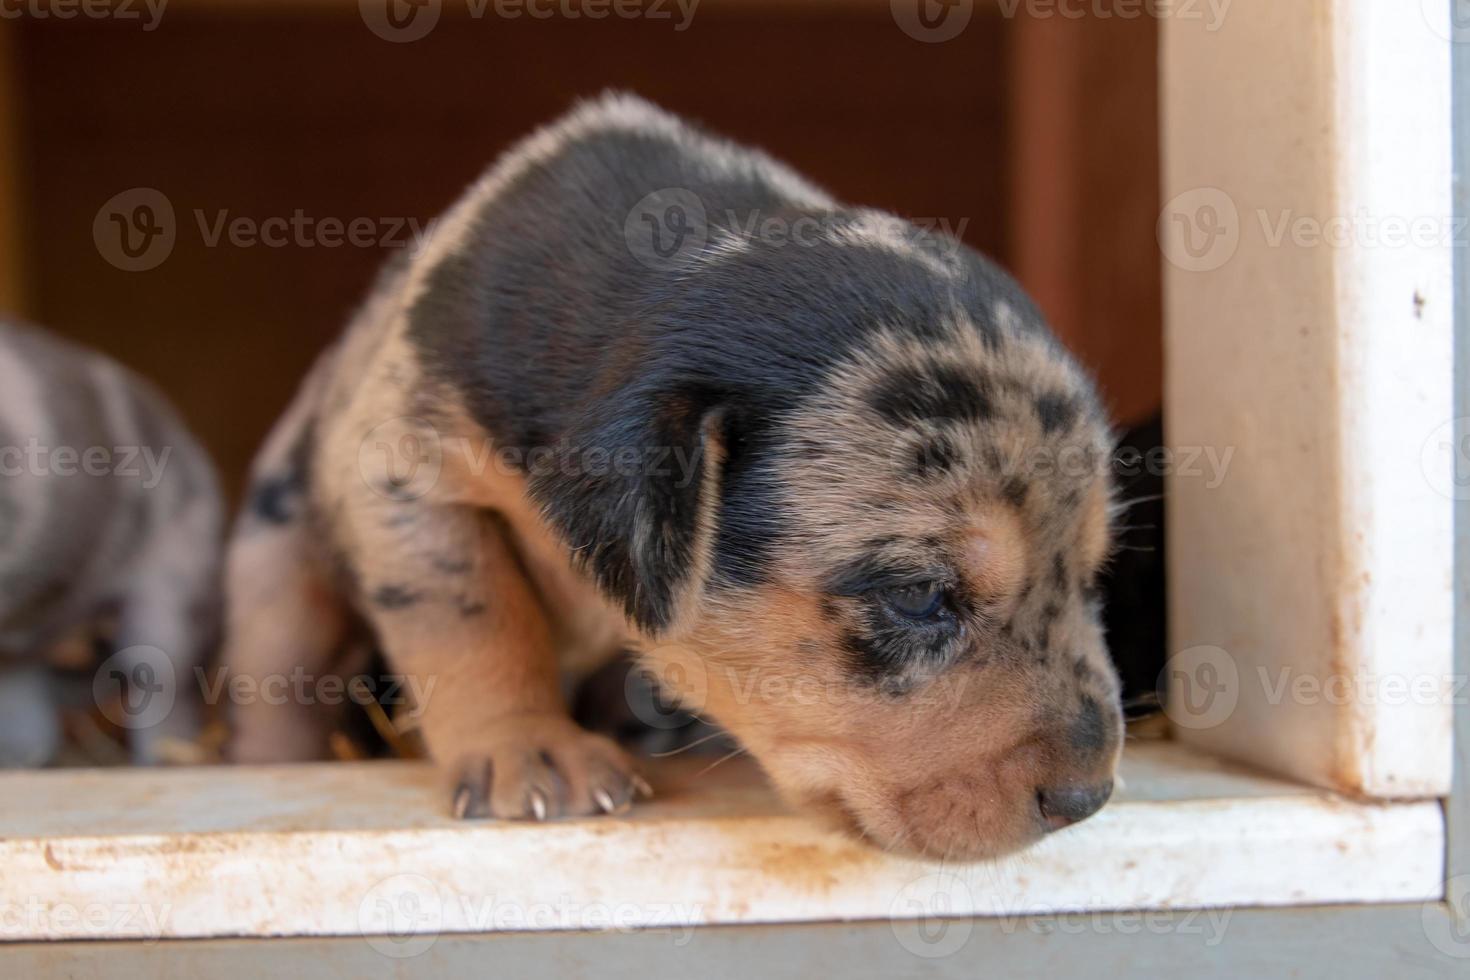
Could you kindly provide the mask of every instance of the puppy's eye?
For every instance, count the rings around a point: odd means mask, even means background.
[[[933,619],[944,609],[945,591],[937,582],[920,582],[890,588],[883,591],[882,598],[890,608],[904,617],[917,620]]]

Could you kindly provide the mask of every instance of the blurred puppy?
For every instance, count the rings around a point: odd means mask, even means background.
[[[160,394],[148,383],[110,360],[30,328],[0,321],[0,705],[0,760],[8,765],[40,765],[53,757],[59,742],[55,685],[42,666],[61,647],[90,647],[90,628],[103,619],[114,621],[118,655],[97,691],[121,691],[125,706],[116,719],[128,729],[132,757],[139,763],[157,762],[164,738],[191,738],[198,729],[200,706],[194,670],[218,634],[218,599],[223,507],[212,463]]]
[[[709,136],[633,97],[604,96],[516,146],[448,213],[418,252],[390,265],[341,342],[322,357],[255,464],[253,495],[228,557],[229,669],[251,675],[329,672],[355,621],[368,622],[394,666],[433,692],[420,707],[427,748],[449,778],[456,815],[540,818],[621,810],[640,785],[629,761],[611,741],[577,727],[562,704],[560,674],[591,667],[631,645],[657,677],[688,680],[674,691],[748,747],[787,797],[886,847],[957,858],[1001,854],[1094,813],[1108,797],[1122,736],[1117,681],[1103,642],[1094,583],[1110,546],[1109,432],[1091,384],[1013,281],[964,245],[870,210],[845,207],[770,157]],[[252,702],[235,711],[235,758],[268,761],[321,756],[333,718],[314,704]]]

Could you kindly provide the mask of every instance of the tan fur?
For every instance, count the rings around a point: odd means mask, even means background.
[[[259,679],[304,664],[309,672],[328,672],[343,637],[342,607],[328,582],[341,566],[351,569],[357,601],[397,669],[416,678],[415,689],[433,692],[419,708],[428,749],[457,787],[495,774],[488,812],[507,817],[592,813],[628,802],[635,784],[631,763],[615,744],[582,731],[565,717],[559,682],[562,669],[598,664],[616,651],[628,634],[621,616],[576,572],[564,545],[555,540],[525,496],[524,478],[496,463],[494,442],[459,409],[450,394],[430,391],[404,338],[404,305],[379,297],[369,302],[343,344],[315,371],[261,456],[260,472],[279,466],[310,421],[320,442],[311,483],[313,509],[328,526],[247,529],[236,535],[230,555],[231,630],[224,660],[232,671]],[[303,705],[252,703],[235,707],[233,756],[243,762],[321,755],[330,718]],[[379,481],[410,461],[399,457],[408,438],[438,475],[408,487],[411,499],[395,500]],[[414,593],[413,608],[375,609],[370,597],[386,587]],[[389,455],[380,469],[373,457],[381,441]],[[559,782],[542,758],[555,759]]]
[[[977,508],[963,548],[971,580],[981,595],[997,601],[1005,612],[1013,609],[1018,593],[1028,574],[1034,571],[1022,516],[1012,507],[1001,503]]]
[[[379,348],[348,344],[330,383],[317,394],[337,411],[317,420],[326,466],[314,475],[313,492],[365,594],[387,583],[412,583],[431,595],[412,609],[369,616],[400,670],[437,681],[422,722],[430,751],[457,785],[486,767],[502,774],[488,811],[499,816],[528,816],[538,794],[553,812],[596,813],[593,789],[603,789],[619,804],[631,795],[631,764],[609,743],[586,734],[565,719],[558,689],[559,671],[596,664],[623,643],[640,644],[659,677],[701,676],[696,709],[724,725],[753,751],[783,792],[887,846],[960,857],[1004,852],[1038,835],[1030,810],[1037,785],[1073,776],[1055,722],[1084,687],[1108,704],[1115,699],[1102,641],[1072,609],[1058,623],[1068,646],[1096,668],[1083,679],[1064,664],[975,664],[916,679],[902,698],[852,678],[835,623],[819,609],[820,573],[862,553],[865,527],[883,526],[904,540],[941,537],[967,558],[965,573],[976,593],[994,601],[998,617],[1015,611],[1023,581],[1038,576],[1047,541],[1066,541],[1089,576],[1107,549],[1107,488],[1101,469],[1107,432],[1098,424],[1083,425],[1074,447],[1099,465],[1072,478],[1089,502],[1063,527],[1041,499],[1019,508],[997,499],[1001,477],[1020,474],[1038,499],[1057,490],[1027,473],[1028,451],[1053,447],[1014,410],[1006,422],[948,428],[966,455],[938,484],[918,484],[899,470],[914,434],[884,425],[864,406],[874,384],[895,366],[910,362],[972,364],[980,357],[970,334],[956,329],[952,343],[917,350],[883,337],[794,426],[806,439],[787,461],[788,490],[800,516],[769,588],[696,601],[710,568],[711,528],[701,533],[697,566],[674,629],[657,644],[646,643],[573,567],[570,554],[526,497],[524,477],[494,464],[495,445],[444,392],[427,392],[402,335],[402,310],[387,306],[388,322],[356,334],[379,337]],[[438,442],[439,476],[423,495],[405,503],[389,499],[366,481],[358,455],[368,435],[395,418],[422,418]],[[247,601],[240,618],[297,630],[296,643],[250,635],[233,659],[237,669],[283,668],[242,648],[275,649],[300,659],[302,642],[322,644],[317,663],[326,663],[331,616],[301,608],[295,616],[266,597]],[[1018,403],[1035,390],[1079,383],[1024,340],[1005,365]],[[248,748],[264,732],[271,741],[300,737],[300,722],[237,717],[241,758],[271,757]],[[472,566],[455,596],[433,594],[434,563],[448,559]],[[445,604],[463,596],[484,598],[487,614],[467,620],[448,613]],[[559,792],[539,753],[554,756],[571,785]],[[1001,475],[987,473],[978,460],[989,449],[1002,453]],[[238,573],[245,580],[279,579],[279,573],[253,566]],[[232,565],[252,562],[249,538],[238,540]],[[717,485],[701,488],[711,525]],[[389,526],[400,512],[414,514],[412,525]],[[1084,771],[1110,772],[1115,755]],[[487,523],[477,510],[493,510],[501,520]]]
[[[577,558],[528,497],[524,473],[496,465],[496,447],[454,395],[425,376],[406,337],[407,312],[438,263],[462,248],[476,207],[591,119],[578,115],[532,138],[471,190],[408,266],[371,296],[340,346],[313,375],[262,456],[258,478],[282,467],[309,432],[313,441],[309,520],[277,527],[243,521],[232,550],[232,670],[254,674],[292,661],[325,672],[342,637],[336,615],[349,607],[367,619],[397,669],[435,683],[421,710],[429,750],[454,786],[454,810],[462,816],[540,817],[620,808],[637,783],[629,760],[608,742],[581,731],[564,716],[558,678],[629,645],[702,716],[725,726],[753,752],[785,795],[886,846],[942,857],[973,858],[1012,851],[1045,832],[1037,791],[1050,786],[1107,783],[1116,763],[1119,731],[1116,684],[1085,589],[1107,550],[1107,432],[1080,371],[1002,302],[988,324],[946,323],[921,340],[878,328],[783,427],[778,462],[785,525],[760,587],[710,586],[721,491],[718,417],[707,420],[692,570],[681,583],[670,626],[656,637],[641,634],[579,571]],[[941,658],[900,663],[880,679],[865,673],[853,639],[871,611],[859,596],[831,592],[832,572],[871,558],[876,549],[887,560],[944,569],[975,610]],[[937,370],[970,376],[987,391],[988,407],[970,417],[897,424],[873,406],[872,394],[901,372]],[[235,714],[237,756],[257,759],[290,742],[316,749],[319,738],[298,704]],[[854,229],[860,244],[905,250],[887,223]],[[1076,411],[1048,426],[1036,399],[1050,394],[1075,399]],[[609,125],[672,125],[614,102]],[[327,609],[279,596],[262,578],[305,594],[330,591]],[[639,514],[623,532],[637,543],[656,531]],[[914,462],[942,443],[944,465],[927,470]],[[1078,731],[1090,709],[1096,731]],[[1001,338],[987,347],[981,326]],[[269,616],[281,635],[256,624]]]
[[[835,619],[821,610],[824,571],[865,554],[875,527],[901,540],[896,555],[917,556],[909,542],[938,537],[965,560],[963,572],[974,593],[990,600],[997,623],[1045,604],[1045,586],[1036,584],[1024,602],[1019,594],[1025,582],[1042,580],[1049,551],[1059,547],[1076,558],[1080,576],[1090,578],[1105,555],[1107,538],[1106,427],[1087,418],[1062,445],[1043,436],[1027,401],[1033,391],[1081,389],[1080,379],[1058,368],[1039,343],[1018,342],[1001,358],[976,351],[973,330],[956,330],[952,342],[917,348],[880,338],[795,425],[799,435],[785,467],[788,497],[798,515],[772,586],[706,601],[700,622],[645,653],[659,677],[699,675],[703,709],[741,738],[790,799],[821,810],[880,844],[943,857],[976,857],[1008,851],[1040,835],[1031,814],[1038,786],[1110,778],[1117,750],[1079,762],[1065,744],[1064,729],[1081,694],[1114,706],[1117,692],[1102,639],[1075,598],[1058,616],[1052,648],[1070,652],[1090,669],[1083,676],[1070,660],[1020,658],[997,636],[973,636],[974,656],[938,674],[916,675],[912,689],[898,696],[853,677],[840,641],[844,622],[858,612],[844,608]],[[934,483],[904,474],[914,430],[898,430],[872,414],[868,394],[895,367],[920,363],[983,365],[1015,385],[999,394],[999,420],[942,427],[965,451],[956,468]],[[1077,466],[1055,480],[1028,471],[1028,452],[1076,450]],[[1028,488],[1022,509],[998,499],[1005,479],[1019,475]],[[1053,500],[1074,485],[1089,503],[1072,513]],[[992,449],[1003,453],[1001,468],[991,474],[981,460]]]

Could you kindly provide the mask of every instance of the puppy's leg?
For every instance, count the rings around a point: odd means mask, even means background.
[[[391,661],[409,676],[421,698],[422,728],[431,755],[452,780],[454,813],[462,817],[538,818],[619,810],[631,801],[638,779],[627,756],[610,740],[583,730],[568,717],[559,689],[558,670],[546,616],[499,519],[464,507],[420,505],[403,529],[390,529],[391,521],[373,521],[377,543],[361,552],[358,570],[365,602]]]
[[[306,526],[299,518],[278,523],[248,522],[230,543],[226,566],[226,640],[222,661],[230,685],[239,684],[240,696],[230,698],[231,740],[227,751],[232,761],[247,763],[298,761],[325,757],[336,710],[297,695],[310,692],[313,685],[295,683],[298,678],[311,682],[332,671],[346,631],[346,615],[339,597],[312,550]]]
[[[64,741],[53,676],[45,666],[0,661],[0,768],[32,768],[46,765],[60,752]]]
[[[202,728],[202,669],[211,646],[218,639],[220,612],[219,594],[220,514],[212,498],[199,498],[188,503],[154,534],[143,562],[136,570],[121,605],[116,643],[124,659],[124,675],[139,688],[129,696],[168,697],[167,711],[158,716],[143,705],[137,717],[146,723],[128,733],[134,764],[155,764],[165,760],[167,741],[192,742]]]

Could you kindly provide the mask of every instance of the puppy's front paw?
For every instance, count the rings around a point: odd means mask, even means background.
[[[555,715],[523,715],[502,720],[476,737],[473,745],[461,747],[450,770],[454,778],[452,806],[456,818],[548,819],[556,817],[624,812],[637,794],[652,795],[647,783],[637,774],[629,757],[611,740],[587,732],[565,717]]]

